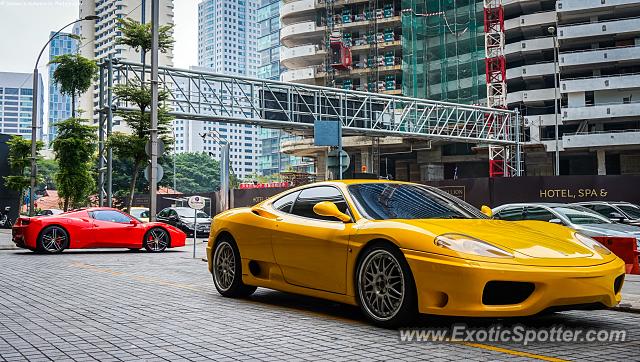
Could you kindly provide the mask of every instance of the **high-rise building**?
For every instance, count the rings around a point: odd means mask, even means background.
[[[262,0],[257,11],[257,26],[260,32],[257,44],[257,50],[259,54],[259,64],[257,72],[257,76],[264,79],[279,80],[281,72],[280,57],[280,0]],[[261,144],[261,152],[259,160],[259,173],[266,176],[289,170],[300,172],[308,172],[313,171],[313,161],[283,153],[280,148],[281,143],[296,140],[295,136],[283,131],[274,129],[259,128],[259,137]]]
[[[258,61],[257,44],[258,32],[256,21],[257,0],[238,1],[234,0],[202,0],[198,5],[198,70],[207,71],[230,75],[256,77]],[[186,120],[175,120],[174,124],[176,145],[176,152],[207,152],[218,160],[220,156],[220,145],[216,138],[224,140],[231,144],[230,153],[231,166],[235,175],[244,180],[248,180],[258,172],[258,158],[260,154],[260,142],[258,138],[258,127],[250,125]],[[233,94],[221,94],[220,97],[240,97],[242,92],[238,90]],[[243,118],[245,114],[237,110],[233,117]],[[202,137],[201,134],[212,134],[216,137]]]
[[[0,133],[18,135],[31,139],[31,134],[33,101],[33,73],[0,72]],[[36,134],[37,140],[44,140],[43,133],[43,108],[44,96],[42,77],[38,75],[38,99],[36,100],[38,109],[37,120],[38,129]]]
[[[72,101],[70,97],[61,93],[58,85],[53,79],[53,74],[58,64],[48,64],[48,88],[49,92],[48,97],[48,124],[47,128],[48,132],[47,139],[49,145],[56,136],[57,132],[56,122],[70,118],[72,114]],[[77,49],[78,40],[73,37],[68,33],[60,33],[52,40],[49,46],[49,61],[53,60],[57,56],[76,53]],[[52,36],[56,33],[52,32],[49,36]]]
[[[146,23],[150,22],[151,16],[151,1],[129,0],[81,0],[79,7],[79,18],[91,15],[96,15],[100,18],[94,22],[79,22],[76,27],[82,39],[80,54],[90,59],[94,59],[99,63],[110,56],[116,59],[141,63],[141,54],[125,45],[117,45],[116,41],[120,34],[118,19],[126,18],[141,21],[144,13]],[[97,97],[98,85],[94,84],[94,89],[87,92],[81,97],[80,108],[84,111],[83,118],[94,119],[94,109],[98,107],[98,101]],[[159,16],[161,25],[173,24],[173,0],[159,0],[160,8]],[[172,56],[172,50],[165,53],[160,53],[159,60],[159,66],[169,66],[173,65]],[[146,55],[146,63],[150,65],[150,54]],[[144,9],[140,4],[145,3]]]

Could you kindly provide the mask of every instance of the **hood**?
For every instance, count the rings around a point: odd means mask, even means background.
[[[475,219],[466,219],[445,220],[431,219],[429,220],[403,220],[399,222],[418,227],[435,236],[446,233],[457,233],[471,236],[512,252],[517,257],[518,255],[533,258],[563,259],[588,258],[594,256],[594,251],[573,239],[573,231],[568,228],[540,221],[510,221]]]
[[[640,227],[631,225],[616,223],[609,224],[589,224],[575,225],[575,229],[584,233],[590,236],[630,236],[638,238],[640,237]]]

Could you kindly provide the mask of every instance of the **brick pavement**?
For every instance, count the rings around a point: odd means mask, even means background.
[[[228,299],[217,295],[205,265],[200,259],[191,259],[191,249],[187,247],[159,254],[119,251],[66,251],[59,255],[39,255],[24,251],[0,251],[0,361],[29,360],[123,361],[134,360],[382,360],[502,360],[559,359],[589,361],[614,360],[638,360],[640,349],[640,315],[613,311],[575,311],[540,317],[502,321],[464,318],[422,318],[416,325],[444,327],[457,323],[465,323],[471,326],[486,326],[498,322],[508,325],[521,323],[537,328],[563,324],[568,327],[622,328],[628,331],[628,342],[603,344],[572,344],[542,343],[526,346],[493,343],[488,348],[502,348],[496,351],[481,346],[447,343],[398,343],[398,332],[374,327],[365,322],[357,308],[320,300],[261,289],[249,300]],[[203,245],[199,245],[198,256],[203,257]]]

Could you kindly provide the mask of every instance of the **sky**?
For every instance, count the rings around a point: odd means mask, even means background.
[[[0,71],[31,73],[39,52],[48,39],[51,31],[56,31],[64,25],[78,18],[78,0],[0,0],[0,58]],[[174,66],[180,68],[187,68],[192,65],[197,65],[197,6],[198,0],[174,0],[174,20],[175,24],[174,35],[175,40],[174,51]],[[46,74],[46,65],[48,61],[48,50],[46,50],[39,63],[39,71]]]

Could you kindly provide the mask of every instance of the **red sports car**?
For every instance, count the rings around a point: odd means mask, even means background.
[[[185,246],[186,233],[170,225],[157,222],[142,223],[130,215],[112,208],[95,207],[72,211],[50,216],[20,217],[12,228],[13,242],[19,247],[47,253],[58,253],[65,249],[96,248],[119,248],[140,249],[144,247],[148,252],[158,252],[163,251],[167,248]]]

